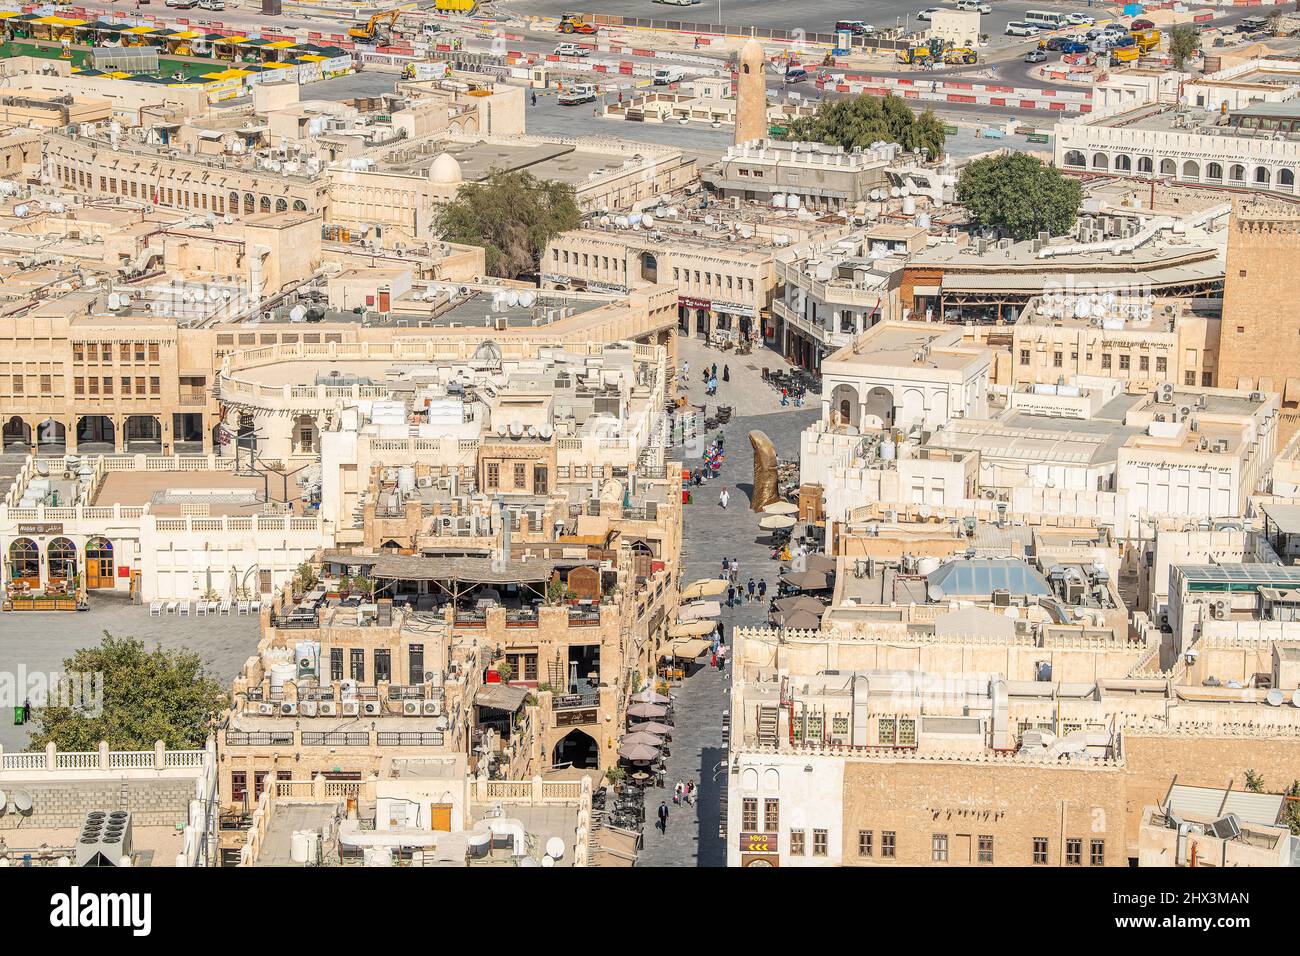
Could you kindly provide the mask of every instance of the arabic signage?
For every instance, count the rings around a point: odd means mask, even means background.
[[[679,305],[691,308],[706,310],[710,310],[712,306],[711,300],[685,296],[679,296]]]
[[[772,854],[778,853],[778,832],[742,832],[739,836],[741,853]]]
[[[61,523],[18,523],[18,534],[23,535],[56,535],[63,534],[65,526]]]

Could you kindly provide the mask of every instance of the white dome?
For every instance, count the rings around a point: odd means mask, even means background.
[[[441,183],[458,183],[462,181],[462,172],[459,162],[449,154],[441,153],[430,167],[429,177],[432,182]]]

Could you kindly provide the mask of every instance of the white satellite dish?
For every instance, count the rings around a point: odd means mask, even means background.
[[[305,319],[307,312],[306,308],[300,304],[295,306],[290,310],[289,317],[292,322],[301,322]]]
[[[115,292],[109,294],[107,301],[107,308],[111,311],[118,311],[121,307],[121,300],[119,294]]]
[[[1300,708],[1300,689],[1298,689],[1293,692],[1292,697],[1292,703],[1294,707]]]
[[[563,839],[556,837],[552,837],[547,841],[546,848],[546,855],[553,859],[558,860],[564,858],[565,846]]]
[[[12,796],[12,803],[15,809],[20,813],[28,813],[32,810],[33,804],[33,798],[30,792],[25,790],[16,790]]]
[[[1265,698],[1266,702],[1273,707],[1279,707],[1285,702],[1286,696],[1284,692],[1280,689],[1275,688],[1268,691]]]

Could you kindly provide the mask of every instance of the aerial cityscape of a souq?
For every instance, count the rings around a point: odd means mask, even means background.
[[[1300,13],[1293,2],[982,0],[494,0],[0,0],[0,871],[0,889],[41,893],[18,922],[162,936],[159,907],[181,921],[297,869],[354,899],[365,878],[399,894],[442,869],[568,868],[544,892],[611,868],[601,892],[660,921],[679,903],[638,869],[857,868],[830,883],[873,898],[939,893],[978,914],[1043,893],[1079,901],[1065,926],[1258,929],[1273,868],[1300,866]],[[700,887],[725,921],[739,872]],[[509,906],[514,878],[495,872],[491,892]],[[240,921],[300,919],[270,906]]]

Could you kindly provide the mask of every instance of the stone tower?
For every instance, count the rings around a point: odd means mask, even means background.
[[[743,45],[739,55],[737,82],[737,101],[735,131],[735,143],[739,144],[766,138],[768,128],[766,111],[765,58],[762,46],[753,38]]]

